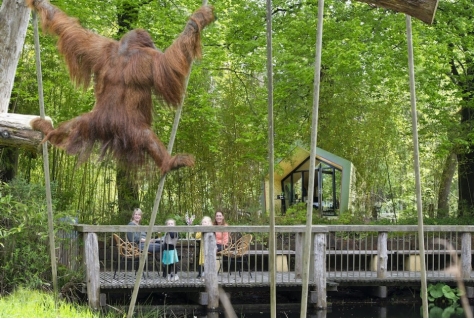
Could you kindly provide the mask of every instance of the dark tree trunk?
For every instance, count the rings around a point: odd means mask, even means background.
[[[117,222],[125,224],[130,220],[133,210],[140,207],[139,196],[139,185],[138,185],[134,175],[124,167],[117,166],[116,178],[118,197],[119,220]],[[119,38],[132,29],[138,18],[139,8],[136,2],[123,1],[120,6],[117,17],[119,28],[117,36]]]
[[[19,152],[18,148],[6,147],[2,147],[4,148],[0,148],[0,182],[8,182],[12,180],[16,175],[17,170],[18,166],[18,160]]]
[[[456,154],[453,152],[448,155],[445,163],[442,174],[438,196],[438,202],[437,217],[439,218],[448,217],[449,213],[449,196],[452,182],[454,174],[456,170],[457,158]]]
[[[468,138],[472,133],[473,129],[474,113],[474,61],[471,59],[466,59],[465,66],[464,64],[465,73],[461,80],[458,82],[461,86],[464,94],[463,103],[461,110],[461,125],[463,134],[470,143],[469,145],[469,149],[458,155],[458,168],[459,190],[459,201],[458,206],[459,212],[459,216],[468,216],[474,214],[474,143]]]
[[[473,215],[474,211],[474,150],[472,144],[470,148],[471,152],[470,153],[466,153],[458,155],[459,161],[458,177],[459,181],[459,201],[458,206],[459,212],[459,216],[466,216]]]
[[[134,209],[140,207],[139,196],[139,187],[135,179],[131,173],[122,167],[117,167],[116,178],[118,197],[119,218],[116,222],[126,224],[130,220],[132,213]]]
[[[464,139],[465,143],[468,143],[468,147],[462,146],[458,152],[458,179],[459,193],[458,212],[459,216],[470,216],[474,215],[474,143],[472,137],[471,138],[474,125],[474,61],[471,53],[472,49],[470,42],[461,40],[461,43],[453,44],[448,45],[452,51],[450,58],[451,74],[450,74],[452,82],[457,86],[462,95],[460,114],[461,118],[460,138]],[[458,5],[464,4],[466,9],[462,12],[468,12],[472,2],[467,1]],[[459,30],[454,22],[452,26],[460,35],[466,33],[466,29]],[[470,29],[466,34],[474,35],[474,29]],[[461,8],[457,8],[457,12],[461,12]]]
[[[123,3],[122,4],[121,9],[118,14],[118,23],[119,27],[117,36],[120,37],[132,29],[132,27],[136,22],[138,19],[139,10],[135,5],[125,2]]]

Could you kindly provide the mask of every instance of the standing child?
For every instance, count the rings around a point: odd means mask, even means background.
[[[202,234],[203,233],[200,232],[196,233],[196,239],[200,239],[201,240],[200,247],[200,252],[198,266],[198,273],[197,277],[198,279],[202,277],[203,276],[204,256],[204,244],[202,238]],[[209,216],[204,216],[201,222],[202,227],[203,226],[211,226],[213,225],[212,220]]]
[[[170,281],[175,281],[179,280],[179,276],[177,274],[177,262],[179,261],[176,249],[176,246],[178,238],[178,232],[167,232],[164,239],[163,246],[163,254],[162,258],[163,268],[163,277]],[[167,219],[165,225],[168,226],[175,226],[175,219]]]

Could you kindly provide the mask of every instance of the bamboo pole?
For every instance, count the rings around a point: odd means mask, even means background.
[[[269,245],[269,265],[270,287],[270,312],[271,318],[276,318],[276,282],[275,251],[275,221],[274,190],[274,134],[273,111],[273,78],[272,43],[272,0],[267,0],[266,4],[267,12],[267,22],[266,26],[267,30],[266,34],[267,38],[267,69],[268,103],[268,116],[269,160],[269,187],[270,209],[270,222]]]
[[[310,263],[311,241],[312,218],[314,191],[315,169],[317,137],[319,102],[320,81],[321,63],[322,40],[323,28],[323,22],[324,0],[318,0],[318,19],[317,28],[316,51],[315,63],[314,84],[313,101],[312,124],[310,157],[308,195],[308,201],[306,217],[306,224],[303,249],[302,286],[301,306],[300,315],[301,319],[307,317],[308,284],[309,280]],[[317,308],[325,308],[326,304],[317,304]]]
[[[411,17],[406,14],[406,23],[408,51],[409,76],[411,101],[412,123],[412,135],[414,151],[414,162],[415,178],[417,203],[418,221],[418,235],[420,252],[421,280],[421,290],[423,314],[424,319],[429,317],[428,310],[427,289],[426,268],[425,264],[424,237],[423,217],[422,206],[419,160],[419,149],[417,127],[417,120],[416,97],[415,87],[414,70],[413,45],[412,38]]]
[[[58,293],[57,270],[55,248],[54,227],[54,223],[52,207],[52,200],[50,182],[48,149],[47,142],[42,144],[43,160],[44,171],[45,179],[46,197],[48,216],[48,229],[50,252],[53,286],[53,290],[56,297]],[[45,120],[44,99],[43,94],[42,75],[40,53],[39,35],[38,26],[38,20],[36,12],[34,10],[32,14],[33,18],[34,32],[35,53],[37,74],[38,90],[40,109],[40,117]]]

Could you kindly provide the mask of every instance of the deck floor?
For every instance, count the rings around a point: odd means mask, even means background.
[[[383,279],[377,278],[377,273],[372,271],[338,271],[336,272],[327,272],[327,282],[332,282],[342,285],[360,286],[371,285],[407,285],[420,283],[421,279],[421,273],[413,271],[401,271],[388,273],[386,278]],[[165,288],[169,287],[180,288],[205,288],[205,283],[203,280],[196,278],[198,273],[190,271],[178,273],[180,279],[171,283],[161,276],[161,272],[151,271],[145,271],[140,284],[140,288]],[[238,272],[226,273],[228,272],[219,273],[218,278],[219,284],[224,287],[266,287],[270,286],[269,273],[264,271],[251,271],[251,277],[248,271],[242,271],[240,277]],[[114,271],[105,271],[100,273],[100,283],[101,289],[133,289],[135,284],[136,277],[133,271],[117,273],[114,279]],[[295,277],[295,272],[277,272],[276,277],[276,285],[280,287],[298,287],[302,285],[302,280]],[[455,282],[455,277],[442,271],[427,271],[427,282]],[[464,282],[474,283],[474,271],[469,279],[464,279]]]
[[[179,281],[170,282],[161,276],[161,273],[148,271],[144,273],[140,282],[140,288],[180,287],[205,287],[205,281],[197,278],[197,272],[178,272],[179,277]],[[262,287],[269,286],[269,272],[251,272],[251,277],[248,271],[243,271],[239,277],[238,272],[228,273],[219,273],[218,278],[219,284],[225,287],[227,286]],[[100,285],[102,289],[127,288],[133,289],[136,281],[136,276],[134,272],[125,272],[117,273],[114,279],[114,272],[110,271],[100,272]],[[301,279],[295,279],[295,272],[281,272],[276,275],[277,285],[286,286],[301,286]]]

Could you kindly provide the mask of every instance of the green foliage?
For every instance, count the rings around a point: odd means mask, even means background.
[[[436,218],[424,217],[422,222],[426,225],[472,225],[472,217],[466,216],[461,217],[452,217]],[[371,221],[371,224],[376,225],[392,225],[396,224],[401,225],[418,225],[418,218],[414,216],[408,216],[404,217],[398,218],[396,222],[389,219],[384,219],[384,218],[373,221]]]
[[[212,215],[217,207],[225,211],[227,220],[237,223],[257,224],[266,220],[257,213],[262,210],[262,181],[268,176],[268,99],[266,71],[265,10],[263,3],[226,0],[214,3],[219,19],[203,31],[203,59],[193,65],[174,152],[195,154],[196,168],[180,170],[168,175],[161,203],[157,223],[162,224],[166,215],[193,212],[199,220],[204,215]],[[341,1],[332,3],[325,13],[318,137],[318,146],[352,162],[356,168],[357,204],[353,214],[344,213],[333,219],[323,218],[313,213],[313,224],[361,224],[377,202],[390,203],[397,213],[399,224],[415,224],[413,153],[406,70],[405,25],[402,15],[384,10],[370,10],[362,3]],[[473,136],[459,125],[459,113],[466,90],[457,86],[449,75],[453,61],[465,65],[464,70],[472,68],[473,39],[468,37],[472,8],[470,0],[440,2],[436,17],[436,29],[413,21],[417,84],[417,101],[419,118],[420,164],[424,202],[428,206],[436,207],[445,157],[452,151],[467,151]],[[272,43],[273,51],[274,143],[276,158],[286,154],[295,141],[310,144],[314,73],[316,9],[315,2],[279,1],[274,2]],[[136,202],[146,212],[151,212],[160,174],[142,174],[124,186],[138,190],[130,200],[117,191],[118,180],[113,165],[96,166],[95,159],[78,168],[75,158],[53,148],[50,157],[53,179],[57,184],[56,208],[63,212],[74,209],[82,223],[107,224],[124,224],[132,212],[121,207],[123,202]],[[43,87],[47,114],[57,123],[89,111],[94,103],[93,90],[79,91],[71,83],[64,62],[57,51],[55,38],[41,34]],[[157,47],[164,50],[181,31],[186,19],[199,4],[191,1],[157,2],[135,0],[125,2],[138,12],[132,26],[148,29]],[[88,28],[105,36],[115,38],[118,32],[117,16],[123,2],[90,0],[79,6],[72,0],[60,0],[56,4]],[[11,104],[15,113],[38,114],[38,100],[32,32],[30,27],[17,71]],[[153,128],[162,141],[168,141],[174,114],[155,101]],[[33,183],[43,182],[41,160],[22,152],[17,171]],[[0,246],[23,230],[28,221],[20,219],[0,230]],[[305,224],[306,208],[288,212],[277,220],[278,224]],[[456,215],[457,183],[454,175],[449,200],[452,216]],[[465,224],[467,220],[441,220],[430,217],[425,224]],[[21,203],[30,205],[22,200],[5,199],[2,207]],[[378,224],[391,224],[386,219]]]
[[[5,212],[0,219],[0,264],[2,265],[0,273],[0,294],[10,291],[15,287],[21,286],[27,288],[39,289],[50,288],[51,284],[50,254],[48,236],[48,226],[45,194],[45,190],[43,186],[27,183],[23,180],[17,179],[8,184],[0,184],[0,211]],[[55,231],[71,232],[71,223],[65,223],[57,221],[55,225]],[[60,275],[63,285],[68,278],[67,273],[63,271]],[[55,239],[58,244],[64,241],[70,240],[70,238],[59,238]],[[55,217],[60,220],[67,212],[57,213]],[[55,188],[51,187],[53,192]]]
[[[461,294],[458,288],[451,288],[450,286],[443,283],[438,283],[434,285],[430,283],[427,288],[428,298],[429,302],[443,302],[447,301],[450,304],[456,303],[460,298]]]
[[[427,293],[428,301],[430,302],[429,307],[429,316],[432,318],[442,318],[459,317],[464,314],[462,307],[458,303],[461,296],[461,292],[457,287],[453,288],[443,283],[438,283],[436,284],[429,284],[427,288]]]
[[[350,225],[354,225],[363,224],[364,222],[362,213],[348,211],[334,217],[324,217],[319,214],[319,210],[313,209],[312,217],[312,221],[314,225],[322,224],[323,225],[335,225],[339,224]],[[307,208],[306,203],[299,203],[289,207],[284,215],[276,217],[278,224],[283,225],[297,225],[306,224]]]
[[[73,304],[60,300],[55,300],[54,294],[36,290],[22,288],[18,288],[11,294],[0,298],[0,317],[5,318],[91,318],[98,318],[102,317],[100,313],[89,310],[91,309],[86,305]]]

